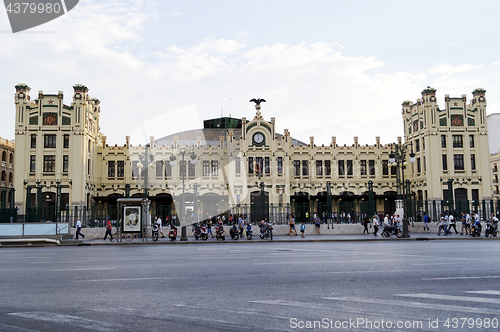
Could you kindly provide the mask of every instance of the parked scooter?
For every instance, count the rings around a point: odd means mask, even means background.
[[[262,221],[259,225],[260,231],[260,237],[261,239],[268,238],[271,240],[273,239],[273,223],[262,223]]]
[[[381,235],[385,237],[390,237],[391,235],[395,235],[399,238],[402,238],[403,235],[402,232],[396,224],[396,226],[384,225],[384,228]]]
[[[250,223],[249,222],[246,226],[245,230],[246,234],[247,240],[251,240],[252,238],[252,227]]]
[[[472,223],[471,227],[472,227],[471,231],[472,237],[480,237],[482,229],[482,227],[480,221],[476,221]]]
[[[222,239],[220,240],[225,241],[224,229],[222,223],[221,223],[217,226],[216,227],[216,240]]]
[[[490,235],[492,235],[494,237],[498,236],[497,235],[498,229],[498,220],[499,219],[495,220],[496,218],[493,220],[489,220],[486,225],[485,232],[485,237],[487,237]]]
[[[235,223],[230,229],[230,235],[231,239],[236,240],[240,239],[239,238],[239,230]]]
[[[159,237],[159,224],[157,223],[153,223],[152,226],[152,239],[153,241],[157,241]]]
[[[169,232],[169,237],[171,241],[175,241],[177,236],[177,227],[175,225],[171,225],[171,228]]]
[[[193,226],[193,233],[196,240],[197,240],[200,238],[205,241],[208,240],[208,236],[207,232],[206,227],[201,225],[198,223]]]

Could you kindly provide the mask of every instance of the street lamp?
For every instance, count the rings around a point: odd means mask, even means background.
[[[136,166],[141,170],[141,174],[144,167],[143,162],[148,164],[148,166],[144,171],[144,198],[148,198],[148,189],[149,183],[148,185],[149,175],[149,168],[154,169],[155,167],[154,160],[154,156],[149,154],[148,147],[149,149],[149,144],[146,144],[145,149],[145,151],[143,155],[139,155],[140,162]]]
[[[173,153],[170,159],[170,166],[175,166],[176,162],[176,155],[181,155],[182,157],[181,164],[182,170],[180,173],[182,180],[182,188],[181,209],[181,213],[180,220],[185,221],[185,181],[186,176],[185,159],[185,155],[189,148],[188,146],[179,148],[179,149],[175,155]],[[183,225],[181,229],[181,236],[180,241],[187,241],[186,225]],[[191,161],[192,166],[196,164],[196,155],[193,151],[190,155]]]
[[[396,177],[397,189],[396,211],[400,210],[403,217],[403,237],[409,237],[408,228],[408,220],[405,214],[403,206],[403,200],[407,210],[410,210],[410,205],[407,199],[410,190],[409,185],[409,181],[408,179],[405,187],[404,171],[408,165],[406,159],[406,155],[408,152],[408,145],[412,146],[411,147],[411,151],[409,154],[409,159],[411,163],[415,162],[415,154],[413,151],[413,147],[411,142],[405,145],[392,143],[391,146],[391,151],[389,157],[389,166],[393,167],[397,167]]]

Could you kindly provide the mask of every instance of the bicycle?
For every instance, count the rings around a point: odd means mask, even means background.
[[[121,235],[124,240],[128,242],[131,242],[135,237],[135,236],[129,233],[122,233]],[[118,237],[118,236],[116,231],[110,239],[110,242],[116,242]]]

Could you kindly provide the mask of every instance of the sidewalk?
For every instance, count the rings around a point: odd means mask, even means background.
[[[188,241],[180,241],[180,235],[175,241],[171,241],[167,236],[154,241],[149,237],[145,242],[141,238],[137,238],[129,242],[124,241],[120,242],[111,242],[108,240],[97,239],[71,240],[63,240],[60,245],[128,245],[151,244],[168,244],[172,245],[179,244],[193,244],[200,243],[204,244],[217,243],[253,243],[257,242],[261,243],[270,242],[288,243],[297,242],[335,242],[358,241],[394,241],[445,240],[500,240],[500,237],[484,237],[484,232],[480,238],[467,235],[452,234],[447,236],[439,235],[435,233],[426,234],[411,232],[409,238],[398,238],[392,234],[389,238],[381,237],[380,233],[376,237],[372,234],[362,235],[309,235],[304,238],[300,236],[273,236],[273,240],[266,239],[262,239],[258,236],[252,237],[252,240],[247,240],[245,236],[243,239],[233,240],[227,235],[225,241],[217,240],[214,238],[210,238],[206,241],[200,240],[195,240],[194,237],[188,237]]]

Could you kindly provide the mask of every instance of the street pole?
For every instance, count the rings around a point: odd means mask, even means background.
[[[180,166],[183,167],[182,176],[182,189],[181,208],[181,213],[180,220],[184,221],[185,209],[185,183],[186,169],[184,161],[185,161],[185,150],[181,151],[182,158],[182,162]],[[188,226],[184,225],[181,230],[181,237],[180,241],[187,241],[187,227]]]

